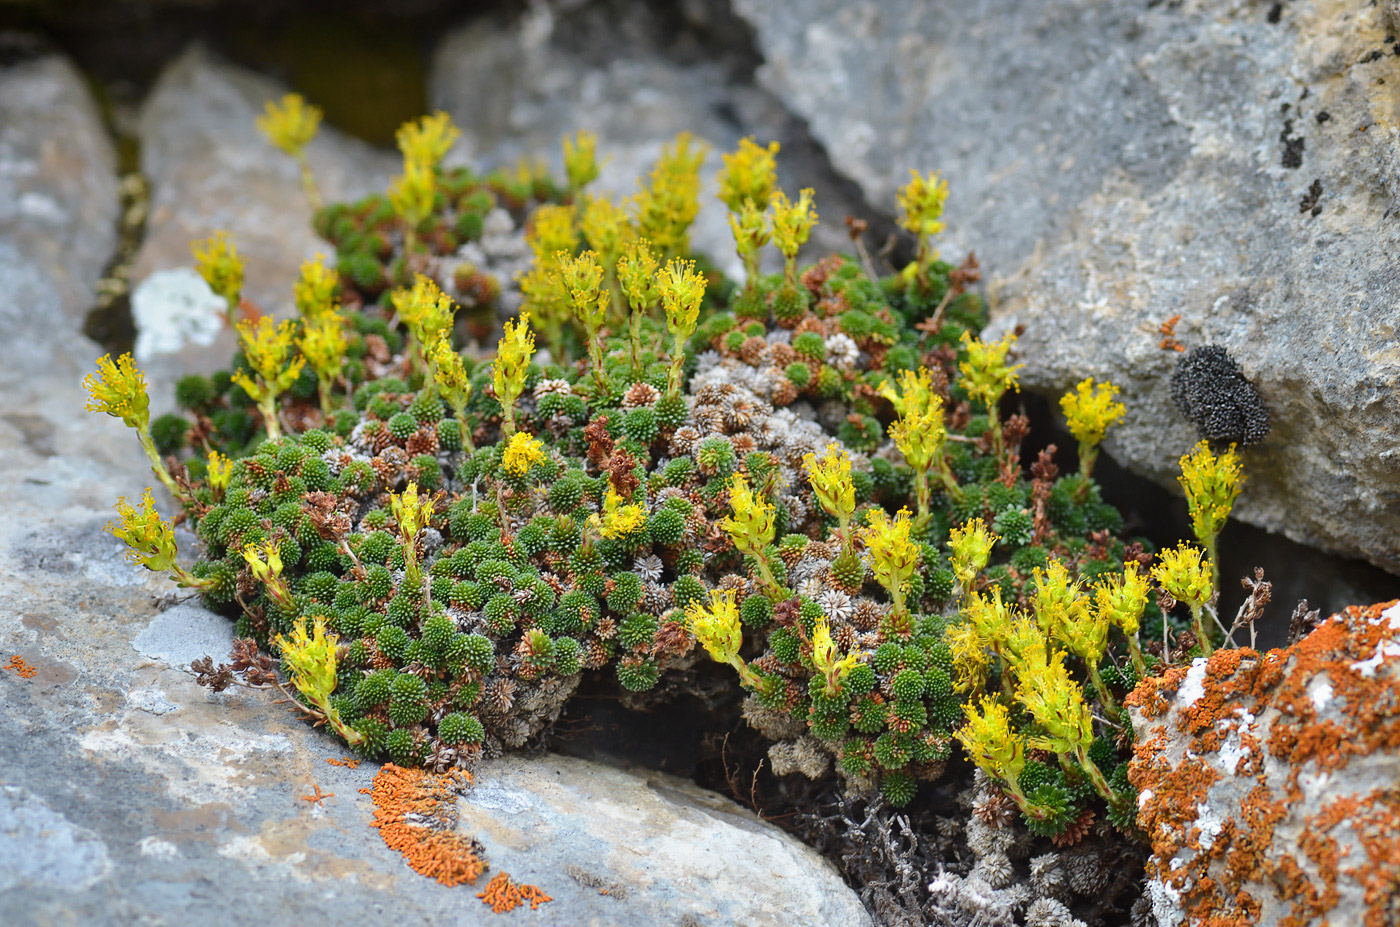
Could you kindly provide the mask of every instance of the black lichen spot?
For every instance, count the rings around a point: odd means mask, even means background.
[[[1283,6],[1282,2],[1274,2],[1266,14],[1266,21],[1271,24],[1276,24],[1280,22],[1283,10]]]
[[[1283,149],[1281,162],[1283,167],[1287,169],[1298,169],[1301,165],[1305,142],[1301,135],[1293,135],[1294,119],[1286,119],[1279,139],[1283,144]]]
[[[1323,189],[1320,178],[1315,178],[1300,200],[1300,213],[1311,213],[1314,217],[1320,214],[1322,208],[1319,202]]]
[[[1330,113],[1324,110],[1317,113],[1316,120],[1318,124],[1323,124],[1327,122],[1331,119]]]
[[[1173,401],[1184,416],[1195,424],[1201,437],[1214,443],[1248,445],[1259,443],[1267,434],[1270,426],[1268,412],[1257,390],[1244,376],[1235,361],[1222,346],[1197,346],[1179,360],[1170,378],[1170,390]]]
[[[1371,63],[1383,57],[1385,53],[1383,50],[1377,49],[1368,53],[1357,62],[1360,64],[1366,64]]]

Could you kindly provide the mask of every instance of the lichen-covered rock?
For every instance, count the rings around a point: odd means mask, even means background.
[[[1161,925],[1237,923],[1299,927],[1328,924],[1390,925],[1400,916],[1400,627],[1399,601],[1364,607],[1348,607],[1291,647],[1259,654],[1251,650],[1223,650],[1144,682],[1129,700],[1138,742],[1129,777],[1139,791],[1139,822],[1152,840],[1149,893]]]
[[[1392,439],[1400,422],[1400,358],[1394,349],[1400,277],[1396,272],[1396,93],[1400,72],[1381,4],[1210,2],[1135,4],[1051,0],[1028,7],[1013,0],[852,4],[840,0],[736,1],[736,11],[752,24],[764,62],[759,80],[798,113],[873,203],[885,203],[911,167],[941,170],[950,183],[948,242],[976,251],[991,275],[995,325],[1022,326],[1023,384],[1053,396],[1088,374],[1122,386],[1129,417],[1106,446],[1116,459],[1174,489],[1175,461],[1196,439],[1171,402],[1168,381],[1177,353],[1159,349],[1159,325],[1180,314],[1176,335],[1186,346],[1226,346],[1261,393],[1274,426],[1269,438],[1246,456],[1251,480],[1235,511],[1238,518],[1301,541],[1400,570],[1400,481]]]

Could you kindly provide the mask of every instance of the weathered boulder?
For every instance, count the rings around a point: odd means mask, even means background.
[[[1230,922],[1257,925],[1390,924],[1400,915],[1400,791],[1400,601],[1349,609],[1333,616],[1293,646],[1260,655],[1252,650],[1224,650],[1144,682],[1129,699],[1138,744],[1129,777],[1139,791],[1139,821],[1153,843],[1148,886],[1153,909],[1161,926]]]
[[[193,371],[206,372],[226,365],[237,339],[218,316],[222,303],[193,279],[190,243],[221,229],[229,232],[246,264],[244,296],[266,311],[286,315],[292,309],[291,293],[301,262],[319,253],[333,258],[334,248],[314,235],[296,161],[272,147],[255,127],[266,100],[278,100],[287,90],[271,80],[220,60],[195,45],[167,66],[143,105],[139,121],[142,169],[150,181],[150,210],[145,236],[133,268],[133,312],[138,330],[137,357],[153,380],[152,403],[159,412],[171,408],[170,390],[176,376]],[[399,159],[324,125],[306,151],[321,193],[328,203],[384,190]]]
[[[629,196],[648,174],[663,146],[684,130],[711,146],[702,169],[702,209],[692,230],[692,246],[734,276],[742,275],[723,205],[715,197],[714,175],[721,165],[720,153],[734,148],[740,138],[754,133],[761,144],[776,139],[784,146],[779,159],[780,180],[793,195],[798,187],[814,186],[823,223],[813,234],[814,247],[848,247],[842,220],[847,213],[864,214],[863,204],[838,182],[795,120],[768,94],[733,78],[733,62],[677,51],[675,29],[645,4],[631,4],[621,10],[607,4],[557,8],[543,4],[516,18],[479,17],[448,34],[437,49],[429,87],[430,106],[447,110],[464,134],[449,160],[480,167],[509,166],[521,158],[547,157],[557,175],[562,176],[561,136],[584,128],[598,134],[602,172],[596,190]]]
[[[1395,348],[1400,277],[1395,273],[1399,64],[1381,4],[1201,2],[1138,4],[1053,0],[1028,7],[1012,0],[854,5],[832,0],[734,0],[764,55],[759,81],[808,121],[837,168],[857,180],[873,204],[887,205],[910,168],[941,170],[950,183],[948,245],[976,250],[988,271],[996,327],[1023,325],[1023,383],[1053,397],[1088,374],[1123,386],[1129,419],[1109,437],[1108,451],[1132,469],[1172,486],[1178,458],[1196,438],[1170,402],[1166,381],[1178,354],[1159,349],[1159,325],[1180,314],[1176,335],[1185,344],[1227,346],[1265,399],[1275,426],[1269,438],[1246,455],[1251,479],[1235,511],[1240,518],[1298,540],[1400,571],[1400,357]]]
[[[52,376],[71,376],[87,363],[94,346],[76,335],[94,301],[93,289],[115,247],[119,209],[115,153],[82,77],[65,58],[55,55],[45,55],[0,69],[0,294],[0,337],[19,350],[11,350],[0,368],[0,388],[10,391],[6,419],[27,419],[31,402],[41,399]],[[62,371],[52,369],[56,357],[62,357]]]

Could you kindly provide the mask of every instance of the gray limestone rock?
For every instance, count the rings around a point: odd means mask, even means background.
[[[846,247],[842,220],[847,213],[864,214],[863,204],[832,176],[789,114],[768,94],[732,78],[733,64],[666,47],[674,38],[653,10],[635,3],[622,10],[604,4],[571,8],[540,4],[518,18],[479,18],[449,33],[435,52],[429,94],[432,107],[447,110],[464,134],[449,160],[481,167],[509,166],[523,157],[546,156],[557,174],[562,176],[561,136],[584,128],[598,134],[602,173],[596,184],[597,191],[629,196],[650,170],[662,148],[684,130],[711,146],[702,170],[702,209],[692,230],[692,246],[734,276],[742,276],[723,206],[715,197],[714,176],[721,166],[721,152],[732,150],[740,138],[753,133],[761,144],[775,139],[784,145],[779,157],[780,181],[795,197],[797,187],[814,186],[822,223],[813,234],[814,248]]]
[[[1167,380],[1177,355],[1158,348],[1160,324],[1179,314],[1178,338],[1187,345],[1227,346],[1263,396],[1275,425],[1270,438],[1245,456],[1251,479],[1235,511],[1240,518],[1290,538],[1400,571],[1400,356],[1396,352],[1400,276],[1395,273],[1399,67],[1384,20],[1386,4],[1203,2],[1136,4],[1059,0],[1031,5],[1002,0],[930,4],[909,0],[854,5],[833,0],[736,0],[734,9],[752,25],[761,55],[760,82],[806,119],[838,168],[856,180],[873,203],[890,206],[909,169],[939,169],[950,182],[947,244],[976,250],[988,271],[996,331],[1022,324],[1023,383],[1053,397],[1087,375],[1110,379],[1124,388],[1129,419],[1108,438],[1108,452],[1135,471],[1173,487],[1177,459],[1197,438],[1169,401]]]

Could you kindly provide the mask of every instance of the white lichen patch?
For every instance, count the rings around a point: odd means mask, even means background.
[[[1400,642],[1392,640],[1386,640],[1379,643],[1373,656],[1365,660],[1354,662],[1349,666],[1352,670],[1368,678],[1374,677],[1377,671],[1387,659],[1400,656]]]
[[[1207,659],[1202,657],[1194,660],[1190,669],[1180,685],[1176,697],[1177,703],[1183,708],[1189,707],[1205,694],[1204,682],[1207,670]]]
[[[134,353],[138,363],[149,363],[156,355],[177,353],[187,345],[206,347],[212,344],[223,329],[227,305],[192,268],[185,267],[159,271],[150,275],[137,286],[131,297],[132,314],[138,333]]]

